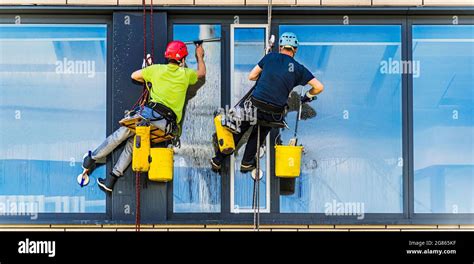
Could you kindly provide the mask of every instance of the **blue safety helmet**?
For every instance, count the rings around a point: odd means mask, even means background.
[[[279,46],[281,46],[287,48],[297,48],[299,43],[298,42],[297,36],[292,32],[286,32],[282,34],[279,40]]]

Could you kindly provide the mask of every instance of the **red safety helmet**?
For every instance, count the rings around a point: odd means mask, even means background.
[[[188,54],[188,52],[187,47],[185,43],[181,41],[172,41],[167,45],[165,53],[165,58],[170,59],[177,60],[175,61],[180,61],[185,58]]]

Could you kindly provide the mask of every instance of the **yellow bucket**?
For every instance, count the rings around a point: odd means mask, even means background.
[[[151,148],[150,151],[151,160],[150,165],[150,169],[148,175],[149,180],[159,182],[167,182],[173,180],[173,172],[174,168],[173,153],[174,153],[172,148]]]
[[[150,126],[136,126],[136,134],[134,138],[134,143],[132,155],[132,167],[133,171],[138,172],[147,172],[149,169],[149,165],[150,143]]]
[[[214,119],[214,123],[216,128],[217,142],[220,152],[227,155],[233,153],[235,149],[235,144],[234,140],[233,135],[228,129],[222,126],[221,121],[222,116],[221,115],[217,115]]]
[[[275,173],[277,177],[288,178],[292,178],[299,177],[301,169],[300,170],[301,164],[302,152],[303,146],[291,146],[275,145]]]

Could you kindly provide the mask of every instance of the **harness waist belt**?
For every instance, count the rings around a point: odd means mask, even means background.
[[[251,95],[250,100],[255,107],[261,111],[273,114],[284,114],[286,109],[286,107],[285,106],[281,107],[282,106],[277,106],[273,104],[259,100],[252,96]]]
[[[150,102],[149,101],[148,106],[161,115],[167,120],[171,122],[176,122],[177,118],[176,114],[169,108],[166,106],[162,104],[154,102]]]

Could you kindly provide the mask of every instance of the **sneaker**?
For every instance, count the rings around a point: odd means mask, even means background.
[[[221,170],[221,166],[220,161],[219,163],[215,157],[210,159],[210,163],[213,171],[215,172],[219,172]]]
[[[83,157],[83,162],[82,167],[83,169],[87,169],[89,175],[93,173],[92,172],[96,167],[96,159],[95,161],[92,157],[91,151],[88,151]]]
[[[97,179],[97,184],[99,185],[100,189],[106,192],[112,192],[115,184],[119,177],[115,175],[115,174],[111,172],[109,175],[107,175],[106,179],[100,178]]]
[[[253,160],[249,162],[242,161],[240,168],[240,170],[242,173],[246,173],[251,171],[255,169],[256,168],[256,164],[255,160]]]

